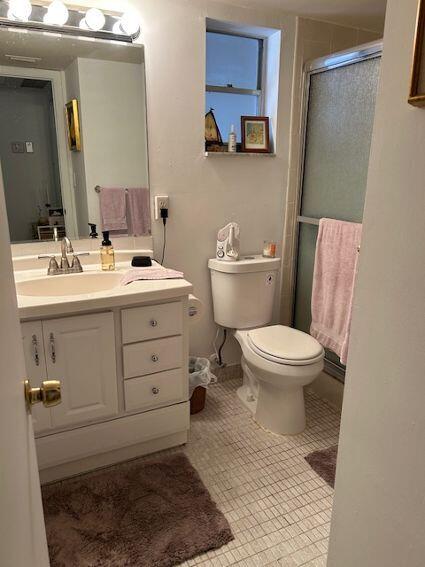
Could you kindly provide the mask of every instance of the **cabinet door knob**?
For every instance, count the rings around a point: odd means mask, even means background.
[[[153,319],[150,320],[150,324],[152,327],[156,327],[158,324],[157,320]]]
[[[155,387],[152,388],[152,393],[155,395],[159,394],[160,390],[159,388]]]
[[[158,362],[159,360],[159,356],[155,354],[154,353],[151,357],[152,362]]]

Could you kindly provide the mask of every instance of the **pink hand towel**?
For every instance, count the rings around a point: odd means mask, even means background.
[[[129,228],[129,234],[136,236],[151,235],[150,203],[150,196],[148,188],[130,188],[127,190],[128,196],[128,206]]]
[[[121,279],[121,285],[127,285],[135,281],[142,280],[152,280],[175,279],[180,279],[184,277],[183,273],[172,269],[168,269],[163,267],[159,265],[154,265],[150,267],[138,268],[129,270]]]
[[[325,219],[320,219],[316,248],[311,306],[312,318],[310,332],[324,347],[333,351],[339,356],[342,363],[346,365],[351,321],[353,297],[362,228],[362,224]]]
[[[100,188],[100,207],[102,231],[125,231],[127,228],[126,205],[126,193],[124,188]]]

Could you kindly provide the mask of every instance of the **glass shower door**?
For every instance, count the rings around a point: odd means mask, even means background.
[[[319,219],[324,217],[355,222],[362,222],[377,89],[379,74],[381,50],[375,48],[372,54],[366,49],[363,57],[358,50],[340,62],[341,55],[313,62],[307,75],[307,106],[305,120],[305,139],[299,223],[299,233],[294,309],[294,327],[309,333],[311,318],[311,296],[315,251]],[[346,370],[334,353],[326,352],[326,369],[336,377],[343,379]]]

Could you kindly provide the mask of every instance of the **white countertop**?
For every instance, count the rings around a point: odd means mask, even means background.
[[[21,320],[40,318],[107,309],[135,305],[145,302],[160,301],[183,297],[191,293],[193,289],[193,285],[184,279],[171,279],[167,280],[151,280],[137,281],[125,286],[119,285],[110,289],[92,293],[68,296],[39,296],[17,295],[19,315]],[[14,272],[16,282],[46,278],[48,259],[42,269],[23,270]],[[117,263],[115,272],[124,274],[131,268],[129,261]],[[102,272],[99,264],[83,265],[84,273]],[[65,276],[48,276],[49,278],[62,277],[78,278],[82,274],[74,274]]]

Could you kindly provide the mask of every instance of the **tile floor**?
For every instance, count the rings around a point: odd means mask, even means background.
[[[184,450],[232,527],[236,539],[222,548],[197,557],[184,563],[185,567],[221,567],[232,565],[243,567],[325,567],[333,496],[333,491],[309,466],[303,457],[314,450],[337,444],[340,417],[338,412],[314,394],[308,392],[306,399],[308,426],[305,432],[297,436],[281,437],[268,433],[257,426],[236,396],[236,390],[242,379],[229,377],[209,388],[206,408],[192,418],[190,439]]]

